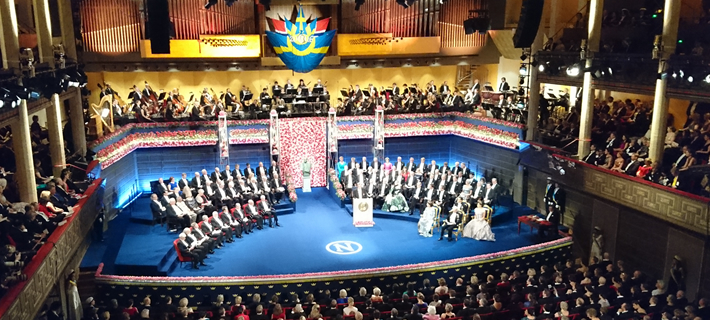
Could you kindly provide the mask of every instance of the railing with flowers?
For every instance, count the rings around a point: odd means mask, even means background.
[[[290,175],[286,175],[286,179],[285,183],[286,185],[286,189],[288,193],[288,197],[290,201],[290,202],[295,203],[298,199],[295,186],[292,182],[291,176]]]
[[[395,123],[385,123],[385,138],[419,136],[448,135],[455,135],[485,142],[492,144],[509,148],[515,148],[519,147],[518,135],[514,132],[489,127],[482,125],[477,125],[461,121],[450,121],[426,121]],[[349,125],[339,125],[338,132],[340,140],[360,139],[372,139],[373,124],[351,124]]]
[[[104,147],[97,152],[96,159],[100,161],[102,168],[106,168],[119,160],[138,148],[177,147],[215,145],[217,142],[217,130],[183,130],[181,131],[165,131],[132,133],[113,143]],[[252,128],[248,129],[234,129],[229,132],[230,139],[230,144],[249,144],[268,143],[268,128],[263,128],[257,129]]]
[[[331,168],[328,172],[329,181],[331,188],[330,192],[336,202],[340,203],[341,207],[344,205],[343,201],[345,200],[346,196],[343,186],[339,179],[336,170]]]

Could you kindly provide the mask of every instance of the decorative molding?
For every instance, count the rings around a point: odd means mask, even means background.
[[[96,179],[85,195],[88,196],[79,202],[77,209],[68,222],[52,234],[45,245],[41,248],[33,261],[25,267],[25,271],[28,276],[28,280],[13,287],[0,301],[0,320],[33,320],[54,285],[59,281],[63,281],[64,271],[91,228],[98,214],[98,208],[103,195],[103,183],[102,179]]]

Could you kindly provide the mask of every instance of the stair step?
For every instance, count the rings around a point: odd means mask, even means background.
[[[177,261],[177,257],[178,259],[177,253],[173,250],[171,250],[161,262],[157,269],[159,274],[167,276],[170,272],[171,268],[174,269],[174,265]]]
[[[287,214],[291,214],[295,212],[294,211],[292,208],[287,208],[283,209],[278,209],[274,210],[277,215],[278,216]]]

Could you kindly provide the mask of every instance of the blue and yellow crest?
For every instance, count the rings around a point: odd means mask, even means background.
[[[272,19],[274,27],[274,31],[266,31],[267,36],[278,56],[288,68],[296,72],[303,73],[309,72],[317,67],[325,56],[327,52],[335,34],[336,30],[326,31],[330,18],[326,18],[321,20],[314,20],[308,24],[304,15],[302,6],[299,5],[297,17],[295,23],[287,20],[282,20]]]

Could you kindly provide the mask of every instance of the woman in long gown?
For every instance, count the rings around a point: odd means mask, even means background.
[[[483,207],[482,201],[479,201],[476,208],[474,210],[474,217],[464,228],[463,237],[468,237],[477,240],[495,241],[495,235],[492,233],[491,228],[485,218],[486,212],[488,209]]]
[[[432,230],[435,217],[435,209],[432,205],[432,201],[429,201],[423,213],[422,214],[418,223],[418,230],[419,234],[425,237],[432,237]]]
[[[385,201],[381,209],[388,212],[408,212],[409,208],[408,204],[406,200],[402,194],[399,187],[393,187],[390,193],[385,197]]]

